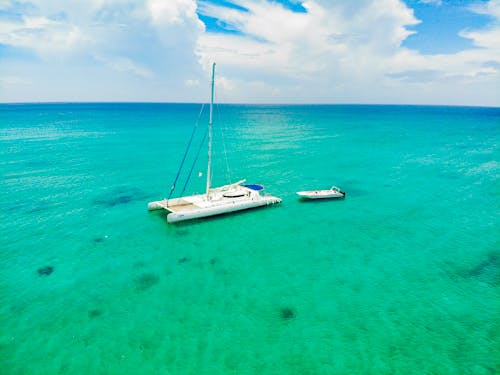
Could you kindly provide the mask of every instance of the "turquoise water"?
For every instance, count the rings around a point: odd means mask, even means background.
[[[214,185],[246,177],[248,182],[265,184],[268,192],[284,199],[281,205],[206,220],[169,225],[162,213],[146,211],[147,202],[167,196],[201,106],[197,105],[163,104],[54,104],[48,105],[0,105],[0,373],[7,374],[500,374],[500,145],[500,108],[392,106],[218,106],[216,112],[216,138]],[[294,196],[297,190],[327,188],[334,184],[348,192],[343,201],[301,202]],[[203,191],[206,153],[203,149],[186,194]],[[206,119],[205,114],[200,118],[200,136]]]

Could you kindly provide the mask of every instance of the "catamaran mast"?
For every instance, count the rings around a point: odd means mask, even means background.
[[[214,90],[215,64],[213,62],[212,69],[211,91],[210,112],[208,130],[208,163],[207,172],[206,193],[208,199],[209,197],[209,193],[211,182],[211,164],[212,142],[212,124],[213,110]]]

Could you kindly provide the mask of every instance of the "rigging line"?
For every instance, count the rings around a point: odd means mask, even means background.
[[[186,159],[197,129],[205,104],[203,103],[201,107],[199,115],[194,127],[190,138],[185,152],[179,168],[170,191],[167,201],[170,199],[174,191],[181,172]]]
[[[208,127],[201,141],[194,160],[193,162],[190,170],[187,177],[181,193],[181,197],[183,195],[186,189],[193,171],[195,165],[198,159],[203,145],[204,145],[208,132]]]

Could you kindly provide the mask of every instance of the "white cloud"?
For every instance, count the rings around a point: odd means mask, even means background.
[[[275,2],[240,0],[236,3],[242,7],[247,8],[248,12],[205,4],[200,10],[206,15],[217,18],[240,31],[244,35],[212,34],[204,34],[199,38],[197,51],[204,66],[209,66],[209,61],[215,59],[240,75],[244,74],[252,81],[265,81],[269,76],[280,77],[285,86],[296,87],[299,82],[310,91],[295,97],[299,102],[309,95],[314,101],[326,94],[331,101],[334,97],[331,93],[348,81],[355,84],[370,83],[385,63],[386,56],[395,54],[406,37],[412,33],[406,27],[418,23],[411,10],[396,0],[360,1],[355,4],[341,1],[307,1],[302,4],[308,13],[296,13]],[[273,95],[269,100],[275,100]]]
[[[55,21],[42,16],[32,17],[24,15],[20,21],[4,21],[0,22],[0,43],[15,46],[23,47],[33,49],[40,55],[45,57],[57,54],[65,53],[86,42],[86,38],[79,27],[63,22]]]
[[[5,86],[10,86],[27,85],[31,83],[30,80],[27,79],[23,77],[17,76],[2,76],[4,77],[0,77],[0,85]]]
[[[438,6],[442,5],[442,0],[419,0],[419,3],[430,4],[438,5]]]
[[[489,15],[495,18],[497,22],[500,20],[500,0],[491,0],[487,2],[478,2],[470,6],[470,9],[474,12],[480,14],[484,14]]]
[[[474,45],[481,47],[490,49],[495,50],[500,50],[500,27],[496,27],[488,30],[470,31],[467,30],[460,32],[460,36],[467,38],[472,40]]]
[[[170,0],[166,1],[162,0],[149,0],[146,5],[152,19],[153,23],[159,26],[162,26],[166,24],[182,24],[189,20],[199,22],[196,13],[197,6],[195,2],[191,0]]]
[[[479,30],[464,30],[459,34],[463,37],[471,39],[476,46],[494,50],[498,53],[500,53],[500,0],[491,0],[486,3],[478,3],[470,7],[470,10],[479,14],[485,14],[490,16],[494,19],[485,29]]]
[[[496,65],[484,66],[488,62],[500,62],[499,49],[500,34],[494,23],[485,29],[464,31],[460,35],[472,39],[475,45],[484,48],[467,50],[451,55],[427,55],[402,47],[402,43],[413,32],[408,28],[419,23],[412,11],[400,0],[362,0],[354,2],[317,0],[308,0],[301,3],[308,13],[296,13],[274,2],[262,0],[236,0],[237,5],[246,8],[247,12],[206,3],[200,9],[203,14],[217,19],[239,31],[240,35],[217,33],[203,34],[198,41],[197,52],[203,65],[209,67],[209,61],[216,60],[224,66],[227,76],[233,83],[233,92],[243,93],[242,101],[277,101],[271,90],[262,90],[262,97],[245,96],[244,92],[255,92],[251,86],[258,82],[274,84],[281,92],[281,101],[304,102],[387,102],[442,103],[457,104],[500,103],[500,98],[491,89],[500,78]],[[473,9],[494,16],[499,8],[500,0],[493,0]],[[478,95],[477,88],[486,82],[488,89]],[[246,83],[241,77],[252,83]]]
[[[0,43],[31,54],[33,82],[42,79],[34,75],[56,76],[61,69],[61,62],[65,61],[65,67],[74,71],[69,76],[71,81],[62,87],[51,87],[48,93],[58,91],[62,97],[49,100],[66,100],[66,97],[91,96],[98,90],[102,92],[99,80],[103,71],[109,71],[107,79],[121,80],[109,83],[108,87],[115,87],[118,96],[127,91],[131,96],[125,100],[145,100],[138,96],[141,90],[126,90],[121,87],[128,77],[145,79],[155,77],[149,84],[148,96],[155,92],[159,100],[182,100],[174,96],[187,97],[192,94],[184,82],[188,78],[198,79],[204,75],[194,52],[197,38],[205,29],[196,15],[196,0],[147,0],[143,1],[129,0],[75,0],[71,1],[53,0],[6,1],[2,0],[5,17],[0,18]],[[3,60],[1,68],[15,76],[15,63]],[[96,89],[83,90],[93,84]],[[35,60],[32,53],[41,58]],[[10,93],[2,93],[3,98]]]
[[[460,36],[471,39],[474,45],[480,48],[472,48],[448,55],[424,55],[414,51],[403,49],[389,60],[388,67],[394,72],[398,73],[393,78],[407,82],[417,75],[425,75],[426,70],[428,79],[416,79],[409,87],[420,91],[420,93],[427,92],[429,102],[435,102],[441,99],[443,104],[450,103],[500,106],[500,95],[498,89],[500,85],[500,1],[493,0],[486,3],[473,6],[469,9],[478,13],[487,14],[492,17],[492,22],[481,29],[460,31]]]
[[[182,40],[203,31],[203,25],[197,17],[195,0],[149,0],[144,3],[131,0],[77,0],[69,2],[60,0],[50,1],[33,0],[26,2],[10,1],[10,9],[16,9],[16,5],[24,4],[26,8],[22,17],[22,21],[15,21],[4,18],[0,19],[0,41],[8,45],[35,48],[41,53],[44,48],[70,51],[76,47],[89,49],[93,52],[120,34],[127,33],[130,37],[135,33],[141,33],[153,31],[163,33],[169,30],[174,32],[183,31],[183,33],[175,33],[175,39]],[[87,45],[81,46],[83,40],[88,41]],[[41,43],[43,47],[37,47]]]
[[[281,101],[282,90],[278,87],[262,81],[235,79],[230,79],[224,76],[222,76],[217,78],[217,82],[218,92],[222,92],[223,100],[236,101],[241,101],[241,98],[253,98],[252,102],[259,103],[265,103],[269,101],[268,98],[273,98],[274,103]],[[268,100],[261,100],[258,98],[265,98]]]
[[[120,56],[108,56],[96,55],[95,58],[98,61],[104,62],[108,66],[113,69],[119,72],[129,72],[141,77],[146,78],[150,78],[154,75],[151,70],[138,64],[130,59],[126,57]]]
[[[195,79],[189,79],[185,80],[184,84],[188,87],[198,86],[200,84],[199,80]]]

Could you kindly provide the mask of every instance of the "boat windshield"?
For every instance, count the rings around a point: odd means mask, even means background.
[[[241,185],[248,188],[252,190],[259,191],[263,190],[265,188],[262,185],[258,184],[247,184],[245,185]]]

